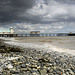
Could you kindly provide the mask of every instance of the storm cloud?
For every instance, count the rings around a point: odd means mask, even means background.
[[[10,22],[10,23],[13,22],[22,22],[19,20],[22,20],[22,17],[20,16],[21,14],[26,12],[26,10],[32,8],[35,4],[35,0],[0,0],[0,21],[1,23]]]
[[[75,7],[75,0],[0,0],[0,27],[10,27],[10,26],[14,27],[15,32],[17,29],[17,32],[26,32],[34,30],[38,30],[42,32],[75,32],[75,9],[74,11]]]

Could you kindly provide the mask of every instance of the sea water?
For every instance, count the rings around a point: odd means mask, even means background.
[[[58,47],[49,43],[45,42],[47,43],[43,43],[29,42],[24,43],[26,42],[17,42],[20,40],[15,40],[14,38],[10,38],[10,40],[9,42],[9,38],[1,38],[6,40],[5,43],[7,43],[11,45],[18,46],[25,48],[29,48],[38,50],[42,50],[47,52],[56,51],[61,53],[65,53],[68,54],[75,55],[75,50],[72,50],[65,48]]]

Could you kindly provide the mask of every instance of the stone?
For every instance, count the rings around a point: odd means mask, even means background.
[[[18,65],[17,61],[16,63],[15,61],[14,65]]]
[[[52,66],[52,64],[49,64],[49,66]]]
[[[37,73],[35,72],[33,73],[31,74],[33,75],[37,75]]]
[[[24,62],[18,62],[18,65],[22,64]]]
[[[26,69],[29,71],[31,71],[31,68],[29,67]]]
[[[73,75],[74,75],[74,73],[71,69],[70,71],[70,74]]]
[[[17,67],[15,68],[20,69],[21,67],[21,65],[17,65]]]
[[[40,69],[42,67],[38,66],[37,69]]]
[[[53,68],[52,70],[51,68],[49,72],[52,73],[53,72]]]
[[[32,68],[37,68],[37,65],[31,65]]]
[[[63,75],[66,75],[64,72]]]
[[[16,71],[11,70],[10,73],[13,74],[20,74],[18,73],[20,72]]]
[[[28,57],[30,59],[34,59],[32,57]]]
[[[46,75],[47,71],[44,69],[45,70],[41,70],[40,73],[42,75]]]
[[[7,75],[10,75],[10,71],[7,71]]]
[[[31,73],[38,72],[35,70],[31,70]]]
[[[7,67],[8,69],[12,69],[14,67],[10,64],[8,64]]]
[[[33,61],[36,63],[38,63],[38,61]]]
[[[25,75],[33,75],[29,72],[31,71],[28,71],[23,74]]]
[[[25,68],[21,68],[22,71],[27,71],[29,69]]]
[[[42,67],[45,69],[48,67],[44,66]]]
[[[24,64],[21,64],[22,69],[23,68],[24,68],[28,67]]]
[[[26,66],[30,66],[29,62],[28,64],[27,62]]]
[[[66,75],[69,75],[68,71],[67,73],[66,71]]]
[[[33,49],[28,49],[28,48],[26,49],[22,49],[26,52],[23,53],[19,52],[3,53],[0,54],[0,75],[74,75],[75,71],[75,59],[74,60],[73,58],[75,58],[74,56],[72,59],[72,57],[71,55],[71,57],[66,55],[67,56],[62,55],[59,53],[54,52],[52,51],[48,53],[44,52],[45,51],[40,51],[40,54],[38,50],[37,52],[38,48],[37,50]],[[5,51],[6,48],[3,48],[6,46],[1,46],[1,50]],[[18,57],[16,60],[15,57]],[[6,50],[10,50],[9,48]],[[17,48],[15,47],[14,47],[15,49]]]

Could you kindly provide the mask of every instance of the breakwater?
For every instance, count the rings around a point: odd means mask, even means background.
[[[30,48],[25,48],[21,49],[21,48],[19,49],[24,51],[23,52],[15,51],[14,52],[14,47],[11,52],[7,52],[7,47],[9,47],[9,44],[6,48],[6,50],[3,46],[4,51],[5,49],[6,51],[5,53],[0,53],[0,74],[3,75],[14,75],[12,74],[18,75],[16,74],[21,75],[74,75],[75,73],[75,56],[72,56],[64,54],[54,51],[48,52],[49,53],[42,51],[44,50],[40,50],[40,51],[36,49],[32,48],[34,49]],[[4,42],[4,40],[2,40],[0,44],[1,46],[0,48],[4,45],[6,45]],[[10,48],[12,47],[11,45]],[[3,45],[2,44],[3,42]]]

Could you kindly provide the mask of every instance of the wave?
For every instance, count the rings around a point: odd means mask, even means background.
[[[21,43],[23,42],[19,43],[18,40],[16,40],[13,38],[9,39],[12,41],[5,41],[5,43],[7,43],[11,45],[18,46],[25,48],[31,48],[32,49],[33,48],[38,50],[42,50],[47,52],[56,51],[62,53],[71,54],[69,55],[74,55],[75,57],[75,50],[72,50],[58,47],[49,43],[43,43],[45,44],[39,43]],[[6,40],[8,40],[8,38],[3,38]]]

